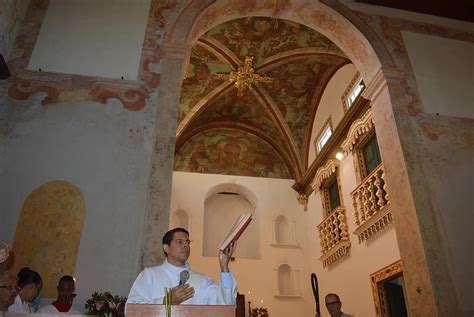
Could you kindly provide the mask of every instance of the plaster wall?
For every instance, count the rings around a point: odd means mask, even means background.
[[[85,220],[77,260],[75,274],[78,282],[75,306],[82,310],[86,299],[95,291],[109,291],[126,297],[136,276],[140,244],[140,233],[143,227],[145,205],[151,156],[152,138],[149,132],[156,112],[153,105],[157,98],[154,94],[141,112],[126,111],[115,99],[106,104],[87,102],[61,103],[47,107],[41,106],[40,101],[44,96],[39,93],[23,103],[12,103],[5,95],[5,84],[0,85],[0,127],[0,199],[2,206],[0,217],[0,241],[12,243],[24,199],[37,187],[51,180],[65,180],[76,186],[81,192],[85,201]]]
[[[427,113],[433,114],[437,113],[457,117],[474,118],[474,110],[472,105],[474,98],[474,43],[410,32],[402,32],[403,37],[417,82],[418,90],[421,96],[423,104],[423,111]]]
[[[463,315],[470,316],[474,313],[474,304],[471,299],[474,289],[471,281],[474,280],[474,264],[473,253],[465,250],[472,250],[472,225],[474,221],[472,191],[474,176],[472,154],[474,150],[474,111],[472,106],[474,81],[474,44],[460,41],[412,33],[404,32],[403,36],[417,81],[424,112],[420,116],[418,122],[419,132],[421,136],[421,165],[425,175],[430,175],[421,181],[431,197],[429,203],[443,243],[435,247],[449,259],[448,273],[456,288],[457,301]]]
[[[344,115],[344,108],[341,97],[355,75],[357,71],[353,64],[347,64],[339,69],[330,80],[320,100],[317,110],[312,129],[310,147],[308,155],[308,164],[310,165],[316,157],[316,150],[315,141],[330,116],[333,132]]]
[[[330,269],[323,269],[322,263],[318,260],[321,254],[317,226],[322,220],[322,209],[319,194],[310,196],[309,203],[309,212],[304,212],[302,206],[296,202],[296,193],[290,188],[294,181],[288,180],[174,172],[172,190],[171,211],[184,210],[189,214],[192,245],[190,261],[193,269],[207,274],[217,281],[219,268],[217,257],[202,257],[204,202],[210,190],[220,184],[229,184],[228,188],[235,186],[243,186],[255,195],[255,212],[259,218],[260,240],[253,243],[260,243],[261,259],[253,260],[237,258],[235,262],[231,262],[231,268],[238,281],[238,291],[246,295],[246,301],[251,300],[252,307],[261,306],[268,308],[271,316],[279,317],[288,316],[314,316],[314,302],[310,280],[310,272],[315,272],[319,279],[321,301],[327,292],[335,292],[340,294],[346,311],[359,316],[375,316],[369,275],[383,267],[400,259],[394,228],[389,228],[370,243],[358,244],[357,239],[354,235],[350,235],[352,246],[348,257]],[[276,214],[282,214],[295,224],[296,247],[284,247],[272,246],[274,238],[272,222]],[[285,263],[290,265],[299,290],[300,297],[276,298],[278,285],[277,270],[280,265]],[[343,160],[340,168],[342,181],[343,201],[350,205],[349,193],[355,188],[355,175],[351,156]],[[346,206],[347,221],[349,233],[355,230],[351,206]],[[323,307],[323,314],[328,315]]]
[[[29,64],[28,69],[64,73],[113,78],[121,78],[133,80],[137,79],[137,74],[150,4],[150,0],[125,1],[121,0],[71,0],[67,1],[51,0]]]
[[[0,17],[0,52],[4,57],[7,62],[10,59],[11,51],[14,45],[18,31],[25,16],[30,0],[4,0],[1,2]]]

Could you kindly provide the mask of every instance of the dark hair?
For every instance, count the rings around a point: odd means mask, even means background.
[[[172,229],[165,233],[165,234],[162,239],[162,244],[165,245],[170,245],[170,244],[173,239],[175,233],[178,232],[183,232],[187,234],[189,237],[189,233],[186,229],[179,227]],[[164,252],[165,256],[167,256],[167,254],[168,253]]]
[[[36,285],[40,284],[42,281],[41,277],[36,271],[32,270],[28,267],[24,267],[17,273],[18,279],[18,286],[21,288],[25,287],[25,286],[33,283]]]
[[[66,275],[62,276],[59,280],[58,285],[62,284],[60,283],[65,283],[69,282],[70,283],[75,284],[75,280],[72,276],[68,275]]]

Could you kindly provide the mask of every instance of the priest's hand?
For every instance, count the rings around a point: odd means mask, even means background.
[[[228,246],[226,249],[222,251],[221,249],[219,252],[219,259],[221,270],[221,272],[229,272],[229,268],[228,265],[236,246],[236,242],[234,242]]]
[[[192,288],[189,284],[186,284],[172,288],[172,304],[175,305],[181,304],[183,302],[193,297],[195,292],[193,286]]]

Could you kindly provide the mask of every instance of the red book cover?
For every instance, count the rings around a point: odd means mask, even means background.
[[[219,246],[219,250],[224,250],[232,243],[237,240],[238,240],[241,235],[245,230],[251,221],[252,219],[252,214],[248,213],[249,214],[243,214],[238,217],[236,221],[232,227],[229,231],[227,235],[223,240]]]

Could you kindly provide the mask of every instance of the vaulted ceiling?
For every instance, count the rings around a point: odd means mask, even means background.
[[[329,80],[339,68],[350,62],[345,54],[332,42],[321,34],[304,26],[288,21],[263,17],[250,17],[230,21],[215,27],[199,38],[192,49],[188,77],[183,81],[178,119],[175,165],[175,170],[180,171],[262,177],[285,178],[299,180],[306,169],[313,121],[323,92]],[[253,83],[240,97],[233,83],[216,75],[220,73],[229,73],[244,65],[245,57],[253,56],[253,67],[258,75],[274,78],[272,83]]]

